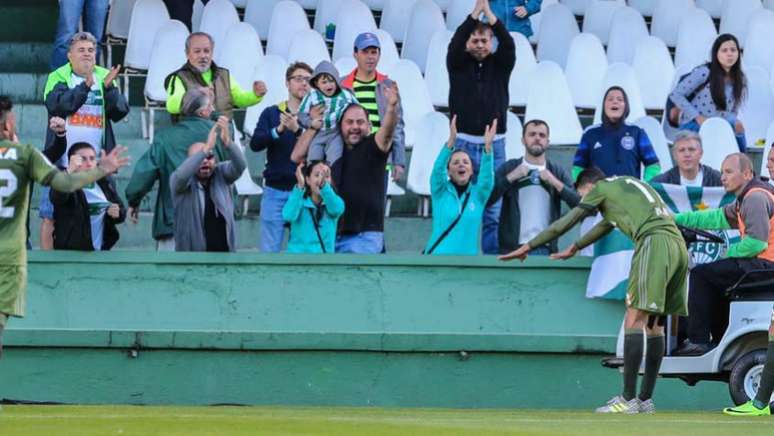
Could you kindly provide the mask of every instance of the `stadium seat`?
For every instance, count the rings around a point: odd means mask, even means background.
[[[533,35],[529,37],[529,41],[534,44],[537,44],[541,22],[543,16],[543,12],[551,5],[558,3],[558,0],[543,0],[541,4],[541,11],[529,17],[531,25],[533,31]]]
[[[287,0],[283,0],[276,4],[273,10],[269,28],[269,32],[267,37],[266,54],[278,55],[284,59],[286,59],[292,41],[288,36],[310,28],[306,14],[299,4],[293,1]]]
[[[389,217],[391,210],[391,203],[392,197],[397,196],[401,196],[405,195],[405,190],[392,179],[392,168],[388,173],[387,195],[387,199],[385,207],[385,217]]]
[[[413,6],[417,0],[386,0],[382,13],[380,28],[388,32],[392,36],[394,41],[402,44],[405,38],[407,28]]]
[[[445,145],[449,135],[449,120],[443,113],[432,111],[421,117],[420,122],[423,127],[418,133],[412,153],[407,175],[407,188],[419,196],[418,215],[427,217],[429,213],[430,179],[434,162],[441,149]]]
[[[531,73],[537,64],[532,47],[528,40],[523,34],[516,32],[510,32],[516,47],[516,62],[509,78],[509,106],[526,106],[529,86],[529,81],[531,77]]]
[[[607,47],[608,63],[623,62],[628,64],[632,63],[635,48],[641,39],[649,36],[648,30],[643,17],[636,9],[629,7],[623,7],[616,10],[613,15],[613,19]]]
[[[254,27],[261,40],[266,40],[268,36],[271,19],[274,6],[282,0],[248,0],[244,17],[244,22],[248,23]]]
[[[769,153],[774,142],[774,122],[772,122],[768,128],[766,136],[765,144],[762,155],[762,161],[761,166],[760,175],[768,177],[771,179],[774,179],[774,174],[770,174],[767,168],[767,161]]]
[[[740,42],[741,48],[744,48],[744,43],[747,35],[748,25],[752,17],[762,9],[762,5],[760,0],[734,0],[724,2],[721,18],[719,34],[730,33],[736,36]]]
[[[124,59],[124,95],[128,101],[129,93],[129,76],[143,76],[149,67],[150,57],[156,32],[169,20],[169,15],[166,7],[161,0],[138,0],[133,8],[129,27],[126,51]]]
[[[655,11],[656,5],[659,0],[628,0],[628,5],[639,11],[644,17],[652,17]]]
[[[363,0],[364,3],[373,11],[380,11],[382,10],[384,6],[385,0]]]
[[[540,61],[552,61],[564,68],[572,39],[579,33],[577,23],[574,16],[567,6],[557,3],[544,8],[541,13],[542,15],[538,37],[537,58]]]
[[[717,36],[717,31],[710,15],[703,9],[696,8],[686,12],[685,16],[681,19],[678,31],[678,35],[675,53],[675,67],[679,70],[692,68],[708,61],[712,45]]]
[[[246,6],[247,0],[230,0],[234,5],[235,7],[244,9]]]
[[[293,36],[287,59],[288,63],[299,61],[305,62],[313,68],[320,62],[324,60],[331,61],[330,56],[325,42],[320,34],[314,30],[310,29],[306,29],[298,32]],[[349,56],[351,59],[351,51]],[[345,74],[340,71],[340,74]]]
[[[729,123],[724,119],[717,117],[707,119],[701,126],[699,133],[701,137],[703,146],[704,154],[702,159],[704,164],[716,169],[721,168],[722,161],[731,153],[735,153],[739,151],[733,130]]]
[[[448,30],[454,32],[465,19],[470,15],[475,6],[476,0],[450,0],[448,8],[446,12],[446,26]]]
[[[296,0],[303,9],[311,10],[315,10],[318,6],[319,4],[319,0]]]
[[[723,5],[726,0],[696,0],[695,3],[697,7],[702,9],[708,13],[711,18],[721,18]]]
[[[765,140],[767,129],[774,119],[774,95],[772,95],[772,88],[770,82],[770,72],[759,67],[750,67],[745,69],[748,90],[747,97],[740,108],[739,117],[745,127],[745,131],[748,147],[752,147],[760,141]]]
[[[347,57],[343,57],[334,63],[341,76],[345,76],[351,72],[357,67],[357,63],[355,59],[351,56]]]
[[[412,60],[418,65],[423,74],[426,72],[426,67],[429,44],[434,32],[446,29],[444,18],[440,7],[431,0],[417,0],[412,8],[404,42],[402,47],[401,56],[403,58]]]
[[[629,103],[629,115],[626,120],[631,123],[647,115],[643,104],[640,90],[634,70],[629,64],[618,62],[620,63],[609,64],[597,103],[594,116],[594,123],[600,123],[602,111],[604,92],[612,86],[619,86],[623,88],[627,95]]]
[[[591,33],[581,33],[574,38],[571,45],[565,70],[565,74],[575,107],[588,109],[595,108],[599,102],[600,92],[608,66],[607,59],[603,46],[598,37]]]
[[[607,45],[609,38],[613,15],[617,9],[625,6],[625,2],[613,1],[604,1],[594,0],[589,4],[584,17],[582,29],[584,33],[591,33],[598,37],[603,45]]]
[[[148,111],[149,116],[147,126],[143,119],[143,130],[147,129],[149,142],[153,143],[154,135],[154,128],[155,110],[161,106],[167,99],[167,93],[164,84],[166,77],[186,63],[185,46],[185,41],[189,33],[185,25],[177,20],[168,20],[156,33],[150,58],[147,78],[145,84],[144,93],[146,101],[144,111]],[[143,111],[142,118],[146,115]]]
[[[662,172],[669,170],[673,167],[672,159],[668,143],[660,123],[655,118],[648,116],[639,119],[634,123],[645,131],[658,157]]]
[[[406,147],[409,148],[414,145],[417,132],[425,128],[421,123],[422,117],[429,112],[433,112],[434,110],[430,94],[419,69],[413,61],[406,59],[402,59],[383,71],[393,80],[397,83],[400,88],[403,118],[405,125]]]
[[[654,12],[651,27],[651,35],[662,39],[667,46],[672,47],[676,47],[678,30],[681,18],[690,9],[695,8],[694,0],[658,0],[656,8]]]
[[[192,16],[192,31],[196,32],[200,31],[200,28],[204,7],[202,0],[194,0]]]
[[[199,30],[207,33],[214,39],[214,58],[217,63],[220,58],[219,48],[223,46],[227,32],[231,26],[240,22],[235,6],[228,0],[210,0],[206,5],[203,12]]]
[[[449,43],[452,36],[453,32],[444,28],[435,32],[430,40],[427,57],[427,68],[424,77],[425,82],[431,97],[432,104],[437,107],[448,107],[449,85],[449,81],[448,72],[446,64],[446,57]]]
[[[341,6],[336,17],[336,29],[333,48],[333,53],[331,57],[334,61],[347,56],[352,56],[354,49],[354,41],[359,34],[365,32],[372,32],[376,30],[376,24],[371,11],[365,4],[358,0],[346,0],[340,4]]]
[[[279,103],[287,99],[287,90],[285,82],[285,74],[288,64],[282,57],[275,55],[266,55],[260,65],[256,68],[253,79],[263,81],[267,87],[267,93],[259,104],[247,108],[245,118],[243,125],[243,131],[252,134],[256,126],[261,113],[265,108]]]
[[[327,39],[326,33],[326,29],[329,24],[336,24],[337,16],[341,5],[345,0],[319,0],[317,7],[316,6],[313,28]]]
[[[680,129],[672,126],[668,123],[667,118],[667,113],[663,111],[662,115],[661,122],[662,129],[669,143],[673,142]],[[676,67],[672,84],[670,87],[670,92],[677,84],[679,78],[690,72],[692,68],[685,66]]]
[[[392,37],[388,32],[378,28],[374,33],[375,33],[380,42],[381,48],[380,60],[377,67],[379,71],[385,70],[399,61],[400,57],[397,50],[395,42]]]
[[[443,12],[446,12],[452,0],[434,0],[434,1],[439,7]]]
[[[521,158],[524,154],[524,147],[521,141],[523,129],[520,119],[513,112],[509,111],[507,113],[507,130],[505,134],[505,148],[506,160]]]
[[[125,45],[128,37],[132,10],[137,0],[124,0],[119,2],[116,2],[109,8],[106,27],[105,26],[106,48],[106,65],[113,65],[112,60],[112,45]]]
[[[237,196],[237,201],[242,200],[242,207],[237,211],[243,215],[247,213],[249,202],[249,197],[254,196],[258,196],[263,193],[263,189],[252,179],[249,165],[247,165],[238,179],[234,182],[234,186]],[[246,154],[246,148],[242,143],[235,123],[232,119],[233,128],[236,133],[233,139],[234,143],[242,150],[243,154]]]
[[[560,0],[560,3],[564,4],[571,10],[574,15],[579,16],[585,16],[587,9],[595,0]]]
[[[572,101],[572,97],[562,69],[557,63],[550,61],[543,61],[538,63],[532,73],[528,94],[528,98],[524,120],[539,119],[546,121],[551,128],[551,142],[555,144],[577,144],[582,134],[581,126]]]
[[[763,2],[763,6],[768,9],[774,11],[774,0],[764,0]]]
[[[229,70],[232,80],[236,80],[240,87],[245,90],[252,89],[253,78],[256,67],[262,62],[264,56],[262,47],[258,35],[250,24],[242,22],[232,25],[227,31],[223,43],[215,52],[220,54],[218,64]]]
[[[663,109],[667,97],[672,89],[672,85],[675,74],[675,69],[667,47],[661,39],[652,36],[640,40],[635,50],[632,66],[635,72],[640,89],[643,103],[646,109]]]
[[[774,50],[772,50],[772,41],[774,41],[774,11],[766,10],[758,12],[750,21],[745,47],[744,54],[742,58],[744,68],[755,66],[760,67],[770,72],[774,67]]]

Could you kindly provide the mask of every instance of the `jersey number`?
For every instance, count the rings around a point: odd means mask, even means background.
[[[638,189],[654,207],[657,215],[662,216],[668,216],[669,212],[664,208],[656,204],[656,200],[653,196],[645,187],[642,183],[636,180],[630,179],[625,179],[625,183],[632,185]]]
[[[4,207],[3,204],[4,198],[10,197],[17,189],[17,179],[11,170],[3,169],[0,172],[0,181],[5,181],[5,186],[0,186],[0,218],[10,218],[14,217],[15,207]]]

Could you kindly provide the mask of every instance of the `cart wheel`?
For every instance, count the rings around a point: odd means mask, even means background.
[[[729,379],[729,389],[731,397],[736,405],[742,404],[754,398],[759,386],[761,375],[766,359],[766,349],[761,349],[750,352],[737,360],[732,369]]]

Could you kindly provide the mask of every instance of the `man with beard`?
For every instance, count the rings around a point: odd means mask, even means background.
[[[572,181],[568,173],[557,164],[548,160],[545,155],[549,145],[550,128],[544,120],[533,119],[527,122],[523,131],[522,140],[525,150],[524,158],[512,159],[505,162],[495,173],[495,187],[489,199],[488,206],[503,198],[498,235],[499,252],[503,254],[513,251],[537,235],[560,217],[562,200],[571,208],[577,206],[581,198],[572,187]],[[546,255],[557,252],[557,242],[555,240],[546,245],[532,248],[531,254]]]
[[[169,113],[176,115],[180,113],[182,99],[187,89],[200,86],[208,87],[213,90],[214,96],[215,109],[218,115],[223,115],[231,119],[233,108],[245,108],[259,103],[267,91],[265,83],[261,81],[254,81],[250,91],[243,90],[236,81],[231,78],[228,70],[218,66],[213,62],[214,42],[209,34],[202,32],[194,32],[189,35],[185,44],[187,63],[166,78],[165,83],[168,97],[166,103],[166,107]]]

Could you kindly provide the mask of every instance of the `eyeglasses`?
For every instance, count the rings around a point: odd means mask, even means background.
[[[311,77],[307,76],[302,76],[296,75],[290,77],[290,80],[297,81],[295,82],[308,83],[311,79]]]

